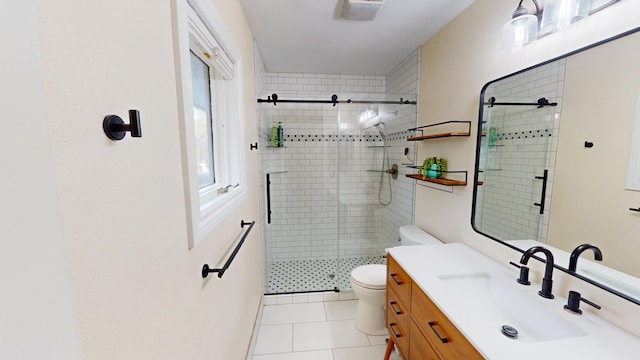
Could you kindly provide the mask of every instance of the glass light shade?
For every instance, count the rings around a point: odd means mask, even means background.
[[[501,37],[501,47],[503,52],[508,53],[512,53],[533,42],[537,39],[538,31],[538,20],[536,16],[528,14],[529,15],[522,15],[512,19],[503,26]]]
[[[591,0],[551,0],[545,1],[545,5],[543,10],[540,31],[541,35],[549,34],[566,28],[578,21],[587,17],[589,13],[591,2]]]

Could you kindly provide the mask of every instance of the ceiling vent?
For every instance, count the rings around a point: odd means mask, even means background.
[[[344,0],[343,17],[350,20],[367,21],[374,20],[376,16],[384,1],[385,0]]]

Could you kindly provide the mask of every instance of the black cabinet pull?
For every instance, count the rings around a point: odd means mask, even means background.
[[[439,325],[435,322],[428,322],[429,325],[438,338],[442,343],[448,343],[449,341],[449,339],[445,337],[446,338],[441,337],[440,335],[434,327],[434,326]]]
[[[403,282],[397,279],[397,274],[390,274],[390,276],[397,285],[402,285],[403,283]]]
[[[395,312],[396,315],[401,315],[403,313],[402,311],[397,309],[396,307],[397,303],[395,301],[391,301],[390,304],[391,309]]]
[[[401,333],[397,333],[395,330],[395,327],[398,325],[395,323],[390,323],[389,326],[393,334],[396,338],[399,338],[403,336]]]
[[[630,211],[640,212],[640,207],[638,208],[629,208]]]

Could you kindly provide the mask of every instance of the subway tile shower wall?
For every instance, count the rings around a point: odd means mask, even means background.
[[[545,243],[550,211],[550,199],[552,191],[559,123],[558,115],[561,111],[565,60],[561,60],[499,82],[498,86],[492,86],[486,91],[485,100],[493,96],[500,102],[534,102],[543,96],[551,102],[557,102],[559,106],[542,108],[517,106],[496,106],[492,108],[485,106],[486,133],[490,133],[491,126],[495,128],[496,136],[494,144],[482,147],[480,168],[484,169],[487,181],[477,194],[484,199],[484,207],[476,211],[476,222],[483,229],[491,229],[490,234],[502,239],[536,239]],[[538,207],[532,205],[540,200],[542,181],[534,178],[543,175],[544,168],[548,170],[547,193],[544,216],[540,216]]]
[[[259,104],[261,172],[263,184],[267,173],[271,174],[271,223],[264,227],[266,261],[299,260],[310,260],[340,256],[353,258],[382,255],[385,248],[397,245],[399,226],[413,223],[413,182],[403,176],[409,171],[401,165],[405,147],[410,148],[410,157],[414,160],[415,144],[406,142],[407,129],[416,126],[416,105],[379,105],[378,110],[385,125],[390,164],[399,164],[400,173],[397,180],[391,180],[393,199],[389,206],[381,206],[379,197],[384,201],[389,200],[389,180],[382,167],[383,153],[383,139],[375,127],[363,127],[359,120],[360,115],[367,105],[359,104],[299,104]],[[419,48],[384,76],[282,73],[265,73],[259,76],[257,89],[262,98],[275,92],[280,99],[314,99],[329,100],[335,93],[339,100],[397,100],[404,99],[417,100],[419,77]],[[271,127],[278,123],[282,123],[285,135],[282,147],[271,147]]]
[[[389,205],[380,209],[381,236],[391,241],[392,246],[398,245],[400,226],[414,223],[414,200],[415,180],[406,177],[405,174],[414,173],[413,169],[402,166],[405,148],[409,149],[408,157],[415,164],[417,142],[407,142],[406,138],[412,135],[407,129],[417,127],[417,106],[396,106],[392,111],[397,111],[397,120],[386,123],[388,150],[391,164],[399,164],[399,175],[397,179],[391,181],[392,186],[393,200]],[[412,100],[418,100],[420,77],[420,47],[393,68],[386,77],[386,100],[397,100],[401,97],[408,97]]]

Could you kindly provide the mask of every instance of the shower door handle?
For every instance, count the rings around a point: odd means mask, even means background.
[[[545,169],[543,175],[544,176],[536,176],[535,179],[543,180],[541,196],[541,199],[539,203],[534,203],[534,206],[539,206],[540,210],[539,214],[544,214],[545,204],[546,193],[548,176],[548,171],[549,170]]]
[[[271,185],[270,179],[270,175],[268,172],[266,175],[266,192],[267,212],[267,223],[270,224],[271,222],[271,210],[270,191],[270,183]]]

